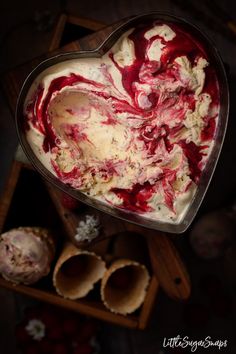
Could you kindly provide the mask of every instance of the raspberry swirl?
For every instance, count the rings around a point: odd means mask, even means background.
[[[27,138],[33,150],[42,163],[63,182],[93,197],[117,207],[142,214],[150,218],[178,223],[185,213],[196,190],[199,179],[209,157],[214,141],[219,111],[219,90],[217,77],[203,45],[194,37],[178,24],[154,22],[127,31],[106,54],[99,58],[69,60],[53,66],[42,72],[32,85],[25,103],[25,115]]]

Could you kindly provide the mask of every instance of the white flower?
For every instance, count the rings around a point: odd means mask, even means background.
[[[85,222],[84,220],[80,221],[78,226],[76,229],[75,239],[80,242],[83,241],[87,240],[90,241],[98,236],[99,232],[100,223],[98,217],[91,215],[86,215],[85,218]]]
[[[92,337],[90,340],[90,342],[89,342],[91,346],[92,346],[94,350],[94,354],[99,354],[101,352],[101,348],[98,341],[97,341],[96,337]]]
[[[45,335],[45,326],[43,322],[39,320],[35,319],[31,320],[30,320],[25,328],[29,335],[33,337],[34,340],[40,341]]]

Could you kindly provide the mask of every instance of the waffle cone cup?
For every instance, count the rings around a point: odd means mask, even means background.
[[[104,304],[109,310],[115,313],[126,315],[131,313],[140,307],[144,300],[146,295],[147,288],[149,283],[150,277],[148,273],[147,268],[143,265],[135,261],[126,259],[120,259],[113,262],[110,267],[106,272],[102,280],[101,285],[101,297]]]
[[[86,296],[93,288],[95,283],[100,280],[103,276],[105,272],[106,268],[105,263],[101,258],[101,257],[92,252],[76,248],[72,243],[66,243],[58,260],[54,269],[53,276],[53,284],[58,294],[66,298],[75,300]]]

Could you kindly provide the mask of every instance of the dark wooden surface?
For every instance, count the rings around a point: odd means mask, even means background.
[[[129,316],[125,316],[114,314],[107,310],[104,305],[100,302],[87,300],[81,300],[77,301],[65,299],[57,295],[56,293],[39,289],[33,287],[22,285],[15,285],[7,281],[0,277],[0,286],[1,286],[12,291],[15,291],[24,295],[31,297],[40,301],[42,301],[83,314],[89,316],[111,323],[129,328],[139,328],[139,317],[130,315]],[[142,328],[145,328],[147,323],[146,322]]]
[[[236,150],[234,149],[236,129],[236,121],[233,116],[236,111],[234,96],[236,88],[236,63],[235,59],[236,53],[235,41],[230,43],[220,31],[220,26],[218,31],[214,30],[210,21],[205,24],[199,16],[195,16],[186,6],[182,8],[178,6],[179,2],[170,0],[128,1],[119,0],[115,1],[106,0],[98,5],[97,2],[91,0],[83,1],[69,0],[67,10],[76,15],[89,17],[110,23],[130,15],[144,13],[148,11],[167,11],[188,19],[192,23],[198,26],[213,40],[223,59],[230,67],[230,83],[232,96],[231,103],[231,111],[228,130],[222,153],[214,176],[200,211],[202,213],[219,208],[235,197],[236,162]],[[187,327],[183,320],[183,311],[186,306],[182,303],[171,301],[161,293],[158,297],[158,302],[153,311],[153,317],[149,327],[144,332],[127,330],[109,325],[105,325],[104,341],[106,345],[105,353],[120,354],[156,354],[160,352],[175,351],[162,346],[164,337],[169,338],[179,334],[186,335],[190,332],[191,339],[204,338],[210,334],[214,340],[228,338],[228,346],[226,350],[221,350],[222,353],[236,353],[236,346],[234,337],[235,319],[235,309],[229,317],[221,319],[213,314],[207,323],[193,329]],[[222,280],[224,286],[231,284],[233,289],[231,294],[235,294],[235,283],[232,272],[233,267],[226,272],[223,266],[223,260],[205,262],[194,255],[189,244],[188,233],[183,236],[177,242],[187,263],[193,282],[193,292],[190,299],[191,303],[205,304],[208,310],[210,305],[198,287],[199,280],[207,274],[214,274]],[[16,67],[16,63],[24,61],[37,53],[42,54],[47,48],[47,44],[50,40],[50,32],[47,36],[43,33],[34,31],[32,26],[17,31],[10,39],[8,48],[1,58],[2,68]],[[12,354],[16,352],[12,347],[13,343],[15,317],[19,307],[22,308],[23,301],[27,297],[14,296],[15,293],[0,288],[1,313],[0,327],[1,331],[0,346],[5,349],[3,354]],[[38,7],[56,9],[56,2],[41,1],[39,5],[34,2],[15,2],[10,0],[3,5],[0,13],[3,32],[18,20],[24,19],[33,14]],[[2,120],[0,142],[2,154],[1,163],[1,177],[3,181],[9,168],[10,160],[14,153],[14,128],[11,115],[6,108],[6,100],[1,99],[1,114]],[[235,19],[235,1],[229,0],[223,1],[215,0],[221,6]],[[196,8],[207,14],[206,1],[193,0],[189,3],[195,4]],[[213,347],[206,350],[211,354],[215,354],[217,350]],[[199,349],[199,353],[206,353],[205,349]],[[9,327],[13,323],[13,330]],[[22,41],[17,40],[22,36]]]

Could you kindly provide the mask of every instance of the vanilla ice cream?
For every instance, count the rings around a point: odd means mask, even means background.
[[[145,217],[165,222],[179,223],[185,214],[196,191],[199,179],[209,157],[214,141],[219,111],[219,92],[217,76],[204,47],[197,39],[183,29],[180,25],[157,22],[135,28],[124,33],[111,49],[100,58],[82,58],[65,61],[50,67],[41,73],[34,82],[27,96],[24,107],[27,139],[38,159],[56,176],[63,182],[98,200],[128,211],[141,214]]]
[[[41,278],[49,273],[50,269],[50,265],[54,255],[54,241],[48,230],[42,228],[30,227],[22,227],[10,230],[0,235],[0,272],[4,278],[14,283],[34,284]]]

